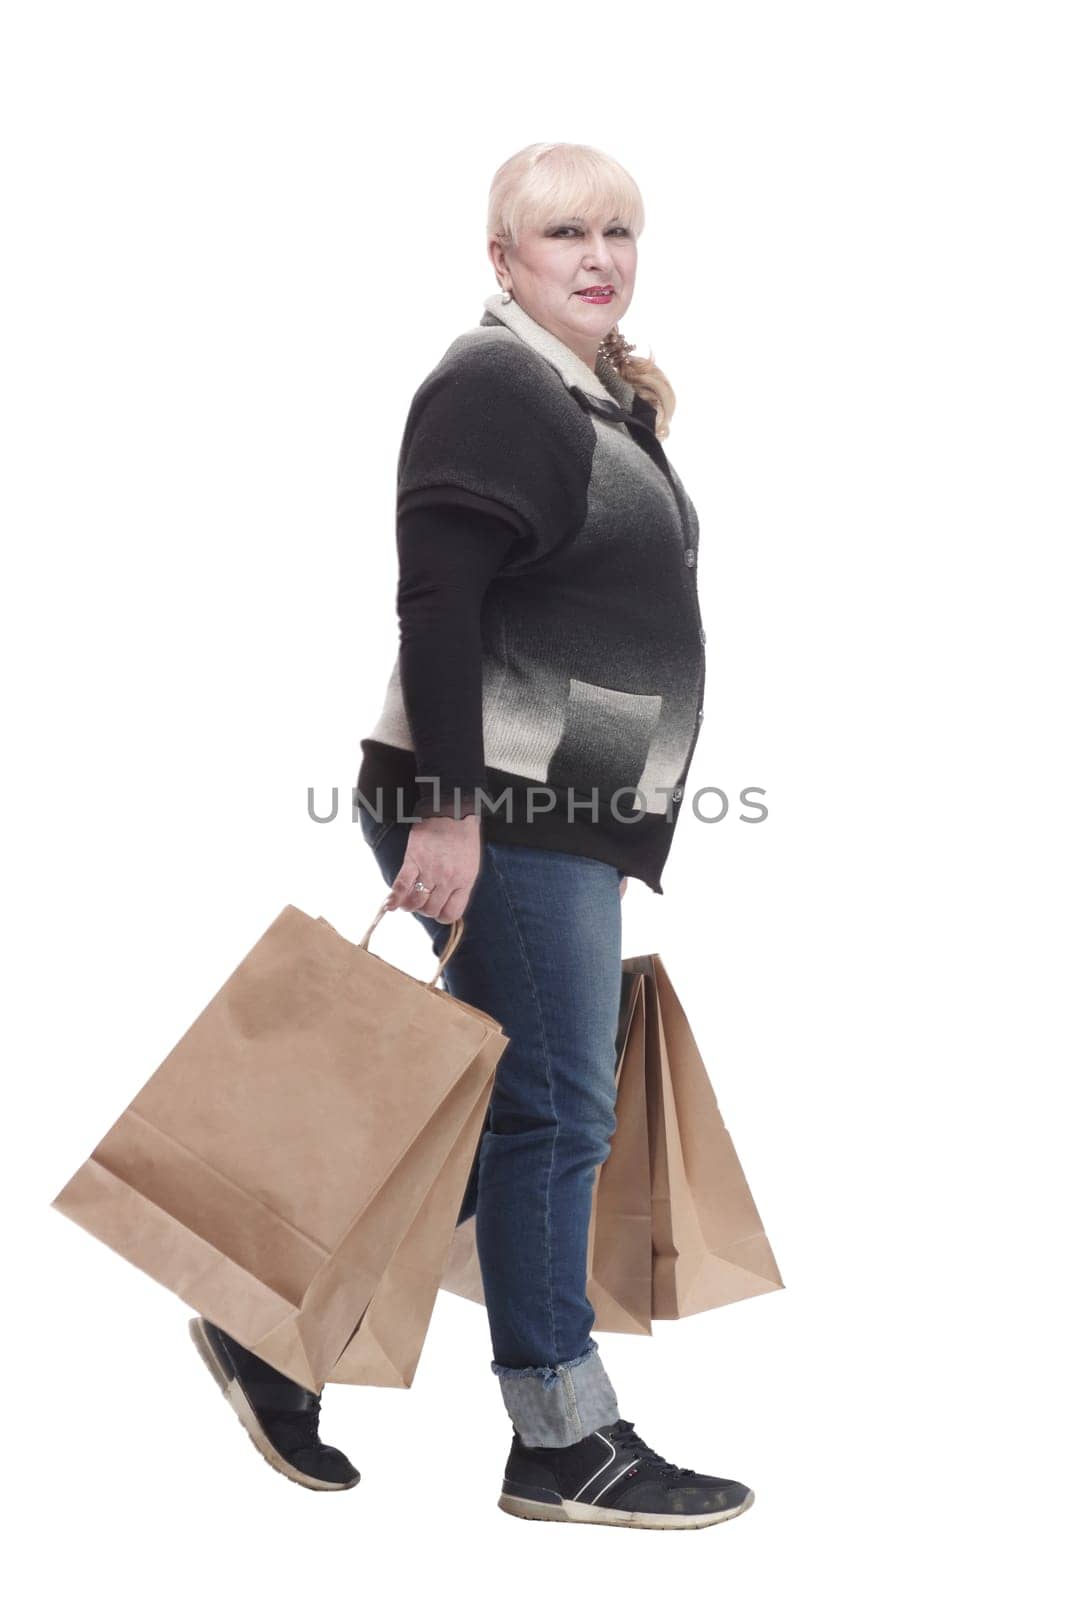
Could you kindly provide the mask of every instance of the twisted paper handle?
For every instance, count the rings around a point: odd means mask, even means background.
[[[464,925],[462,916],[452,924],[452,930],[436,971],[432,979],[424,985],[428,988],[435,988],[446,965],[458,946],[463,935]],[[366,933],[359,942],[361,947],[368,949],[371,936],[387,909],[387,902],[383,902]]]

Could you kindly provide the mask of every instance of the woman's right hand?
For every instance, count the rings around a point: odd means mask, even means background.
[[[452,923],[464,914],[481,866],[481,817],[475,813],[459,819],[447,816],[423,818],[411,824],[403,865],[395,877],[385,904],[387,910],[399,909],[418,912],[442,923]],[[418,879],[427,884],[429,892],[418,891],[413,887]]]

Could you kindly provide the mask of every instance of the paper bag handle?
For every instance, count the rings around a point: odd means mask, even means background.
[[[453,924],[450,935],[434,976],[424,985],[428,988],[435,988],[447,963],[455,951],[463,935],[464,927],[463,918],[459,917]],[[359,942],[361,947],[368,949],[371,936],[387,909],[387,902],[383,902],[366,933]]]

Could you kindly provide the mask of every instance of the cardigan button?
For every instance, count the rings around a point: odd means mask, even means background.
[[[679,786],[674,789],[672,798],[676,801],[681,800],[683,793],[683,788]]]
[[[703,627],[701,627],[699,634],[700,641],[702,644],[706,643],[706,633]]]
[[[687,548],[684,553],[685,564],[691,568],[695,565],[696,557],[695,549]]]
[[[698,724],[702,722],[704,718],[704,711],[702,708],[698,710],[697,718]]]

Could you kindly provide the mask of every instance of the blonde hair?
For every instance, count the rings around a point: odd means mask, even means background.
[[[602,213],[617,219],[640,237],[645,222],[643,202],[635,181],[616,160],[593,146],[571,143],[533,143],[516,152],[496,170],[490,186],[487,238],[497,238],[505,248],[513,247],[524,230],[549,224],[554,218]],[[656,408],[656,436],[666,438],[677,401],[673,388],[652,357],[637,357],[616,324],[601,343],[601,350],[620,376]]]

